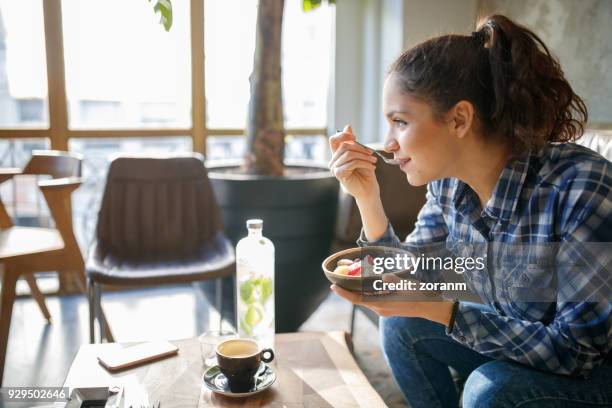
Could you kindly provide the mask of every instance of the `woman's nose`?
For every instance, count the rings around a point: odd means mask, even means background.
[[[398,150],[399,150],[399,145],[397,141],[393,138],[388,137],[385,139],[384,146],[383,145],[384,149],[386,152],[392,153]]]

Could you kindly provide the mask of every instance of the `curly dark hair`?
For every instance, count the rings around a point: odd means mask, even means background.
[[[582,135],[588,116],[585,104],[581,98],[575,94],[565,77],[559,63],[539,37],[530,30],[501,15],[492,15],[480,20],[473,35],[446,35],[430,39],[403,53],[391,66],[390,72],[398,75],[404,91],[431,104],[435,115],[439,118],[459,101],[466,100],[473,104],[476,112],[477,124],[485,134],[511,139],[514,155],[521,155],[531,150],[537,151],[550,142],[568,142],[577,140]]]

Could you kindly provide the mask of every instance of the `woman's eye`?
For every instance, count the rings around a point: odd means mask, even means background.
[[[402,128],[406,126],[407,124],[408,123],[404,121],[399,119],[394,119],[393,121],[396,125],[397,127]]]

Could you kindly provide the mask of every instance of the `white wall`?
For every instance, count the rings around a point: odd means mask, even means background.
[[[468,34],[474,29],[477,12],[477,0],[404,0],[404,12],[403,16],[404,28],[404,47],[407,49],[431,37],[449,33]]]
[[[362,142],[373,142],[381,140],[387,129],[380,126],[383,122],[382,109],[382,87],[388,66],[403,50],[403,25],[402,20],[403,0],[337,0],[336,6],[335,61],[332,76],[333,80],[330,119],[330,132],[340,129],[346,124],[351,124],[355,133]]]

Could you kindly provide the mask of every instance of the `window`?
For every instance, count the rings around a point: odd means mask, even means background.
[[[290,134],[285,137],[285,160],[288,161],[294,160],[319,161],[324,158],[328,147],[327,138],[323,135],[292,135]],[[212,135],[207,137],[207,160],[213,162],[217,160],[230,160],[241,159],[244,155],[246,151],[246,139],[242,136],[216,136]]]
[[[207,137],[207,160],[226,160],[239,159],[243,157],[246,151],[246,140],[244,136],[219,136],[211,135]]]
[[[321,161],[325,156],[328,146],[327,136],[322,135],[286,135],[285,156],[286,161],[296,160],[307,161]]]
[[[8,180],[0,185],[0,196],[15,225],[28,226],[49,226],[48,208],[37,185],[38,177],[30,175],[20,175],[17,180],[15,178]],[[30,159],[33,150],[44,150],[49,148],[48,139],[0,139],[0,167],[14,167],[23,168]]]
[[[333,7],[323,6],[305,13],[302,8],[302,0],[286,0],[283,26],[283,54],[282,58],[283,70],[283,86],[286,127],[309,128],[317,127],[324,128],[327,122],[327,107],[330,64],[330,58],[332,50],[332,31]]]
[[[205,27],[207,126],[211,128],[245,128],[250,89],[249,80],[253,63],[257,9],[257,0],[205,0]],[[283,85],[286,127],[325,127],[327,119],[326,114],[331,45],[333,8],[325,6],[309,12],[302,11],[302,0],[287,0],[285,4],[282,45]]]
[[[62,5],[67,96],[69,107],[69,127],[74,128],[189,128],[191,124],[191,92],[189,0],[173,0],[173,28],[167,33],[158,23],[159,17],[154,14],[151,4],[145,0],[111,0],[99,1],[63,0]]]
[[[208,128],[245,128],[249,95],[249,78],[252,68],[255,43],[255,28],[257,12],[257,0],[205,0],[205,19],[204,23],[205,33],[205,61],[207,124]]]
[[[48,121],[46,65],[42,0],[0,0],[0,127],[7,128],[39,127],[48,125]]]

